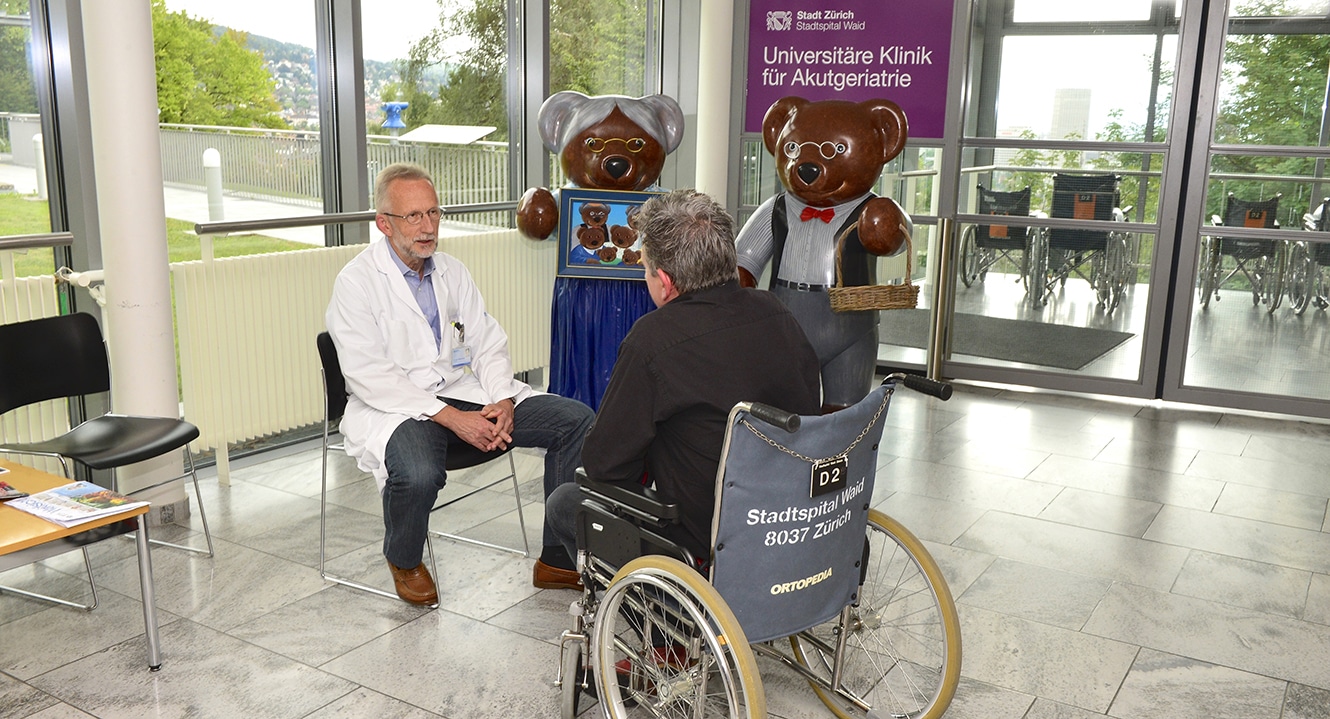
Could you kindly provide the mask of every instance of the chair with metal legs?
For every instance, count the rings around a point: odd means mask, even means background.
[[[329,451],[344,449],[342,443],[331,441],[345,411],[348,395],[336,348],[328,332],[321,332],[316,340],[321,362],[325,397],[325,416],[322,437],[322,478],[321,485],[319,562],[320,574],[325,580],[371,593],[396,599],[396,593],[334,575],[327,570],[327,507]],[[425,544],[433,577],[439,577],[431,538],[438,537],[526,556],[530,556],[530,551],[515,463],[510,449],[484,452],[459,439],[450,445],[446,463],[446,470],[455,471],[476,467],[506,456],[508,463],[507,474],[468,491],[458,497],[438,502],[430,511],[436,512],[507,481],[511,481],[523,544],[522,549],[430,529]]]
[[[105,393],[110,391],[110,366],[100,328],[92,315],[81,313],[0,325],[0,414],[40,402]],[[177,418],[132,416],[109,413],[89,420],[54,438],[24,442],[0,440],[0,453],[57,458],[67,478],[73,479],[71,460],[95,470],[110,470],[158,457],[183,448],[200,435],[196,426]],[[132,496],[187,477],[191,478],[207,549],[152,539],[152,543],[213,557],[213,546],[192,457],[185,451],[188,472],[133,491]],[[85,548],[84,558],[92,591],[92,604],[83,604],[8,587],[1,590],[59,604],[91,610],[98,604],[90,563]]]

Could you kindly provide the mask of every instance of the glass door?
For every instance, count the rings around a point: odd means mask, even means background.
[[[1195,167],[1189,168],[1187,211],[1183,218],[1179,271],[1170,345],[1180,348],[1168,355],[1164,397],[1168,399],[1330,417],[1330,376],[1323,370],[1330,345],[1330,297],[1326,285],[1330,255],[1330,181],[1325,180],[1330,130],[1328,71],[1330,67],[1330,3],[1326,0],[1237,0],[1213,9],[1210,26],[1223,29],[1206,42],[1201,68],[1203,86],[1217,87],[1211,102],[1197,105]]]

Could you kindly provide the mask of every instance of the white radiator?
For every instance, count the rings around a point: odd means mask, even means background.
[[[59,315],[59,305],[53,275],[13,278],[13,258],[10,252],[0,252],[0,324],[5,324]],[[12,442],[42,441],[59,435],[70,430],[67,403],[64,399],[38,403],[0,415],[0,439]],[[10,455],[5,458],[48,472],[63,474],[60,463],[56,460],[28,456]]]
[[[172,264],[172,273],[176,308],[184,418],[200,427],[201,436],[192,447],[199,452],[317,423],[323,416],[322,390],[315,336],[324,329],[324,316],[335,276],[342,266],[365,247],[356,245]],[[461,259],[471,271],[492,314],[508,332],[515,372],[532,370],[548,364],[550,311],[557,244],[523,239],[514,229],[441,239],[441,249]]]

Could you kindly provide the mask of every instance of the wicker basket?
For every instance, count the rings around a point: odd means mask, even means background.
[[[835,312],[902,309],[911,309],[917,306],[919,287],[913,284],[911,279],[913,251],[909,233],[905,232],[907,270],[903,284],[875,285],[844,287],[841,266],[843,246],[847,237],[857,226],[857,222],[847,227],[841,234],[837,241],[836,262],[836,285],[828,290],[831,308]]]

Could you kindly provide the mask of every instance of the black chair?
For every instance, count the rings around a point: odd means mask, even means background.
[[[1202,246],[1202,259],[1200,266],[1201,308],[1207,308],[1211,300],[1219,301],[1219,291],[1225,283],[1240,275],[1245,278],[1252,294],[1253,306],[1266,302],[1271,313],[1279,306],[1283,292],[1283,272],[1285,263],[1286,243],[1282,241],[1227,237],[1208,237]],[[1278,229],[1277,212],[1281,196],[1277,194],[1265,200],[1253,201],[1244,200],[1228,193],[1223,218],[1213,224],[1229,227],[1268,229]]]
[[[40,402],[110,392],[110,375],[108,358],[99,326],[93,316],[82,313],[0,325],[0,414]],[[196,426],[177,418],[130,416],[110,413],[89,420],[55,438],[28,442],[0,441],[0,452],[54,458],[60,462],[66,477],[73,479],[69,459],[96,470],[110,470],[150,459],[184,448],[200,434]],[[213,546],[192,457],[185,453],[189,469],[187,473],[138,489],[131,496],[187,477],[191,478],[207,545],[205,549],[151,539],[156,544],[213,556]],[[83,605],[52,597],[6,588],[13,593],[90,610],[98,604],[90,564],[87,569],[92,590],[92,605]]]
[[[325,416],[322,439],[322,479],[321,490],[319,567],[321,576],[327,581],[391,598],[397,598],[396,593],[330,574],[326,567],[328,467],[329,450],[344,450],[343,444],[332,442],[331,437],[344,414],[348,395],[336,348],[329,333],[324,331],[317,336],[316,341],[321,362],[325,397]],[[432,574],[437,581],[439,576],[431,538],[439,537],[527,556],[530,552],[515,464],[510,449],[484,452],[454,436],[455,441],[450,441],[446,462],[446,470],[455,471],[476,467],[502,457],[508,457],[508,473],[482,486],[470,490],[458,497],[438,503],[430,511],[438,511],[493,487],[505,481],[511,481],[522,535],[523,549],[501,545],[432,529],[428,532],[426,544]]]
[[[1036,228],[993,223],[975,225],[968,228],[962,239],[960,275],[966,287],[972,286],[975,282],[984,280],[988,271],[1003,259],[1020,268],[1019,281],[1026,282],[1027,292],[1031,289],[1030,276],[1031,243],[1041,241],[1040,231]],[[978,186],[978,214],[1029,218],[1031,190],[1028,186],[1017,192],[1000,192]]]
[[[1126,233],[1106,230],[1050,228],[1047,234],[1047,242],[1034,263],[1037,269],[1031,270],[1044,278],[1043,295],[1048,295],[1055,287],[1064,286],[1071,275],[1078,275],[1086,279],[1097,292],[1099,306],[1112,311],[1119,304],[1127,283],[1129,272],[1135,271]],[[1125,221],[1125,216],[1119,206],[1118,175],[1073,175],[1058,173],[1053,178],[1052,218],[1104,221]]]

